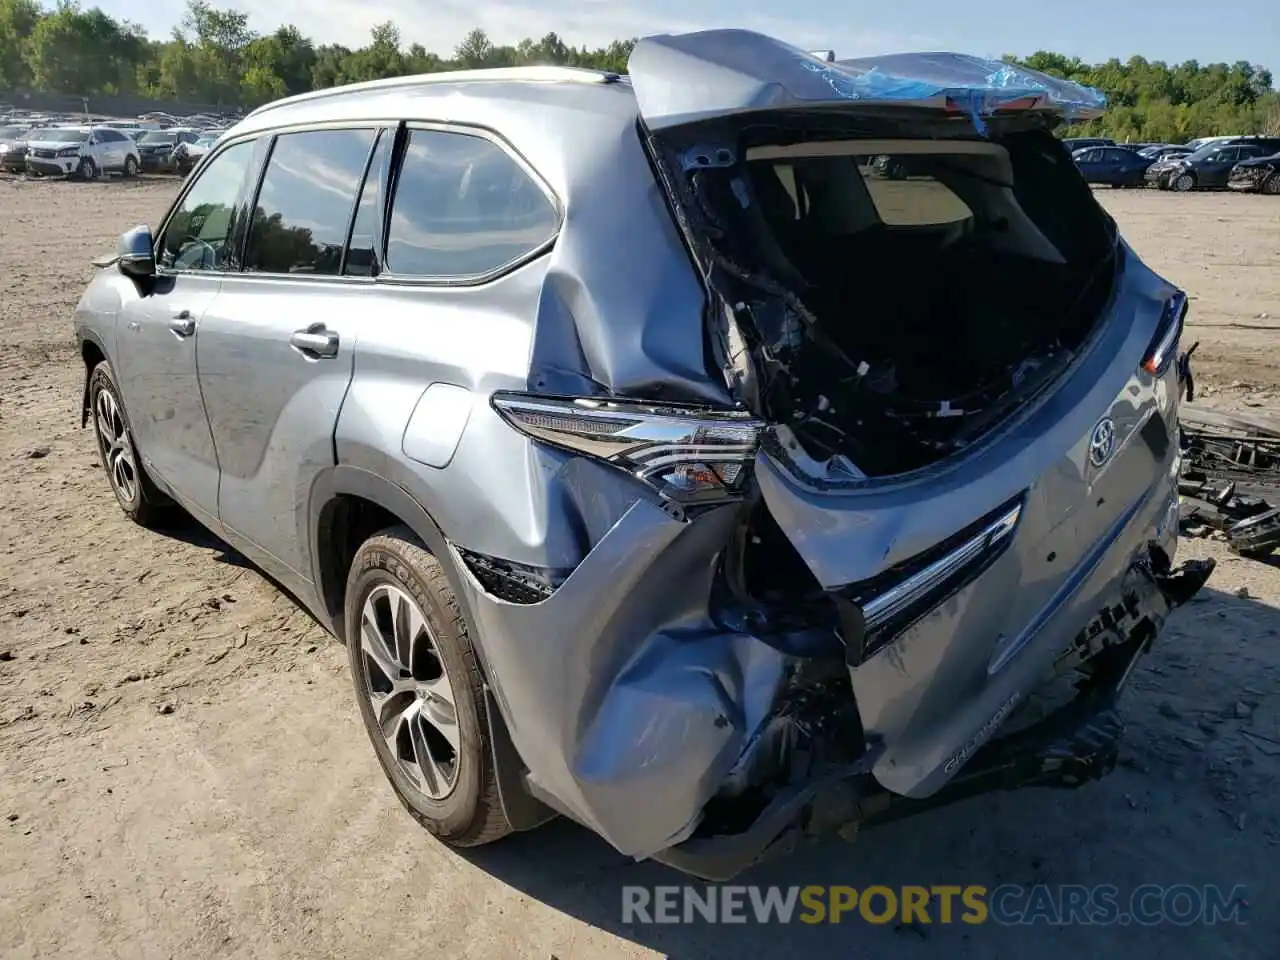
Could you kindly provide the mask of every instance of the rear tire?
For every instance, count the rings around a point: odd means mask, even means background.
[[[133,521],[145,527],[156,527],[169,517],[173,504],[154,484],[146,473],[132,438],[132,431],[119,390],[108,362],[102,361],[91,372],[89,384],[89,412],[94,429],[101,461],[112,489],[121,508]]]
[[[451,847],[471,847],[491,843],[512,831],[501,804],[489,735],[483,678],[464,618],[441,565],[407,527],[396,526],[374,535],[357,550],[348,577],[345,598],[345,633],[352,677],[361,717],[383,771],[403,806],[423,827]]]

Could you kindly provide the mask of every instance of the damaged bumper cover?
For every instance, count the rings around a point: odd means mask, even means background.
[[[1170,611],[1188,601],[1205,584],[1214,567],[1214,560],[1194,560],[1172,569],[1162,548],[1153,547],[1148,557],[1136,561],[1111,596],[1058,659],[1059,671],[1088,664],[1090,671],[1071,700],[1012,733],[983,744],[1023,706],[1022,693],[1012,693],[945,765],[948,771],[960,770],[946,785],[924,798],[910,798],[885,789],[866,772],[883,755],[873,749],[864,760],[780,795],[747,832],[731,836],[695,838],[658,854],[656,859],[707,880],[727,880],[766,855],[789,852],[799,840],[836,836],[851,840],[860,830],[920,813],[987,792],[1035,787],[1074,788],[1105,776],[1115,765],[1124,725],[1116,710],[1116,701],[1139,658],[1149,649]]]
[[[980,693],[954,688],[946,717],[896,713],[906,704],[931,702],[928,686],[956,683],[946,659],[954,623],[947,615],[914,626],[914,652],[898,643],[848,670],[843,694],[862,718],[836,732],[835,761],[809,767],[804,777],[780,781],[750,822],[726,832],[705,813],[726,782],[738,774],[808,663],[796,650],[830,647],[830,631],[767,636],[728,627],[721,611],[712,608],[724,549],[738,520],[738,506],[729,503],[680,519],[646,499],[633,504],[573,571],[556,585],[507,594],[496,588],[496,573],[460,551],[456,555],[487,675],[502,680],[492,691],[526,771],[523,786],[534,798],[594,830],[626,856],[657,859],[700,876],[730,877],[784,838],[837,822],[842,826],[910,809],[909,797],[923,810],[955,780],[1012,786],[1011,775],[973,777],[986,742],[1058,665],[1084,642],[1116,649],[1145,648],[1169,612],[1203,584],[1209,567],[1169,569],[1177,501],[1163,488],[1125,515],[1125,522],[1082,561],[1069,593],[1058,596],[1030,638],[990,672]],[[1066,748],[1042,739],[1002,767],[1043,778],[1048,757]],[[945,603],[965,604],[963,589]],[[1080,766],[1064,753],[1061,767]]]

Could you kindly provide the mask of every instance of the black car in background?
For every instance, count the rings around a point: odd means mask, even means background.
[[[1280,152],[1271,155],[1242,160],[1231,170],[1227,185],[1232,190],[1243,192],[1256,192],[1280,197]]]
[[[1109,185],[1115,187],[1131,187],[1144,185],[1146,171],[1153,161],[1140,155],[1135,151],[1116,146],[1096,146],[1074,151],[1072,158],[1088,183]]]
[[[1146,169],[1145,180],[1147,184],[1180,192],[1193,190],[1218,189],[1227,187],[1230,174],[1235,165],[1245,160],[1268,156],[1280,150],[1280,138],[1257,138],[1241,138],[1239,142],[1212,143],[1189,155],[1168,157],[1153,164]]]
[[[145,172],[172,172],[176,169],[174,151],[179,143],[191,144],[201,137],[202,131],[191,128],[170,128],[166,129],[144,131],[137,138],[141,167]]]

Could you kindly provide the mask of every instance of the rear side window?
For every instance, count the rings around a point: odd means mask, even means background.
[[[428,278],[459,279],[487,276],[523,258],[546,244],[558,230],[558,215],[550,200],[514,158],[498,145],[480,136],[430,130],[411,130],[396,184],[388,232],[387,269],[395,274]]]
[[[272,149],[251,219],[245,259],[246,271],[336,276],[339,272],[344,244],[366,163],[377,131],[373,129],[319,130],[279,135]]]

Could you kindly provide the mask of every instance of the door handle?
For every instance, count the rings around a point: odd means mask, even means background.
[[[339,337],[336,332],[327,330],[322,323],[315,323],[302,330],[294,331],[290,338],[290,344],[305,355],[316,358],[331,358],[337,356],[339,349]]]
[[[196,326],[196,320],[188,310],[182,310],[171,318],[169,325],[172,332],[178,336],[184,338],[190,336],[195,332]]]

